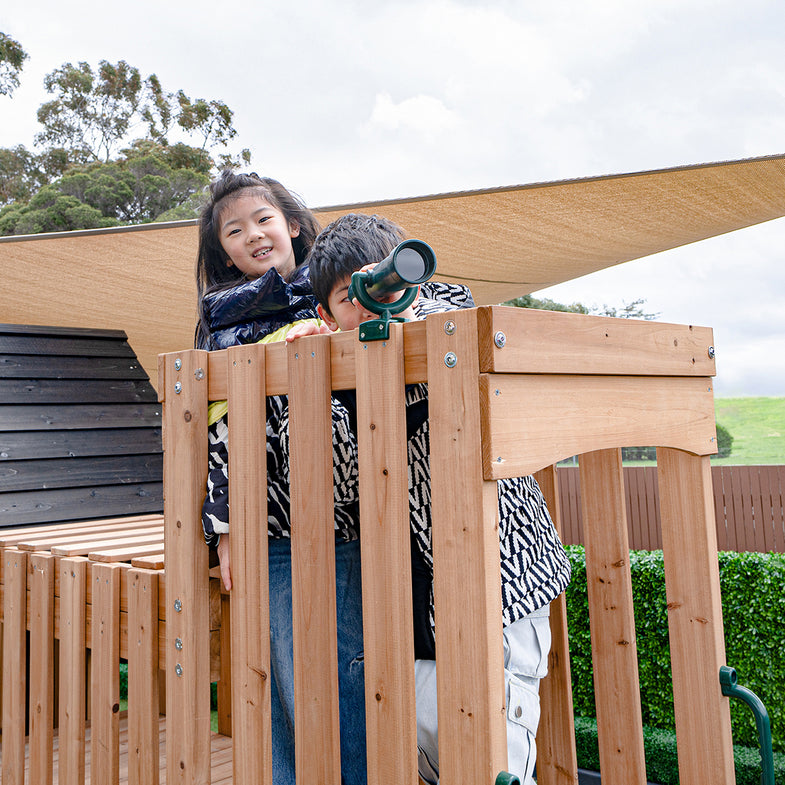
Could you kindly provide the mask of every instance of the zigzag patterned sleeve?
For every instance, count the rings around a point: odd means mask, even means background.
[[[205,499],[202,508],[202,523],[205,539],[209,546],[214,547],[217,543],[219,535],[229,531],[228,447],[228,435],[227,418],[226,415],[208,428],[208,474]]]

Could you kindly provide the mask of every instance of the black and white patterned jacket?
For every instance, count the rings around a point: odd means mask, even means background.
[[[498,481],[502,605],[504,627],[546,605],[564,591],[570,581],[570,565],[552,522],[541,490],[532,476]],[[432,581],[431,504],[427,384],[407,386],[406,395],[410,518],[414,542]],[[337,537],[351,541],[358,536],[358,500],[356,422],[353,394],[336,394],[332,401],[335,492],[335,524]],[[268,532],[271,537],[289,537],[289,492],[288,407],[285,398],[269,398],[267,416],[268,487]],[[208,544],[215,542],[219,533],[228,530],[228,482],[226,462],[228,431],[225,418],[210,427],[210,470],[207,496],[203,510],[203,523]],[[417,317],[472,304],[463,287],[449,287],[440,301],[421,297],[416,304]],[[431,601],[431,627],[433,622]]]

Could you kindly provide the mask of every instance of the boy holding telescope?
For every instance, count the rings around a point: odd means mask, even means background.
[[[507,716],[508,770],[531,785],[536,753],[535,739],[539,716],[539,680],[546,675],[550,647],[549,604],[569,585],[570,565],[547,510],[542,494],[533,476],[498,481],[504,661]],[[429,314],[474,305],[467,287],[435,282],[424,283],[419,297],[394,291],[388,280],[391,265],[379,266],[366,291],[356,293],[362,281],[351,277],[356,271],[368,271],[388,255],[404,253],[402,228],[381,217],[350,214],[335,221],[319,234],[308,256],[311,283],[324,326],[311,322],[295,326],[286,337],[287,342],[308,334],[360,328],[376,315],[367,302],[368,293],[389,303],[381,307],[386,313],[409,319],[421,319]],[[428,783],[438,782],[438,747],[436,697],[435,645],[433,616],[429,446],[427,384],[407,385],[406,399],[413,590],[417,724],[420,776]],[[407,283],[423,281],[433,273],[404,264],[399,266],[405,278],[400,288],[407,288]],[[353,395],[341,394],[339,399],[356,431]],[[340,496],[356,503],[356,488],[344,488]],[[400,314],[394,304],[402,298]]]

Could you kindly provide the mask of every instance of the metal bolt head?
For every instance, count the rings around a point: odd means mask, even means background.
[[[446,367],[450,368],[454,368],[457,364],[457,356],[452,352],[448,352],[444,357],[444,363]]]
[[[174,386],[174,390],[176,394],[180,394],[182,389],[182,385],[180,381],[176,382]]]
[[[503,348],[506,343],[506,337],[505,332],[499,331],[494,335],[494,343],[497,348]]]
[[[715,358],[715,349],[713,346],[709,346],[708,349],[708,356],[711,360]]]
[[[175,647],[178,651],[183,649],[183,644],[182,639],[178,638],[175,639]]]
[[[177,358],[174,363],[174,367],[177,371],[181,370],[182,364],[181,358]]]
[[[181,677],[183,674],[183,668],[181,664],[177,663],[175,666],[175,672],[178,677]]]
[[[444,332],[448,335],[453,335],[456,330],[456,326],[454,321],[449,320],[444,323]]]
[[[174,602],[174,610],[179,613],[182,609],[182,603],[180,599],[176,599]]]
[[[201,368],[197,368],[194,372],[194,376],[197,381],[201,380],[205,377],[205,373],[203,369]]]

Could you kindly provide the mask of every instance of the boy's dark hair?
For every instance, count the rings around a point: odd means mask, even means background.
[[[377,215],[347,214],[328,225],[317,237],[308,256],[309,274],[313,292],[317,300],[329,314],[328,298],[337,285],[365,265],[382,261],[406,237],[403,229],[392,221]]]
[[[202,210],[198,221],[199,239],[196,272],[199,318],[197,329],[197,345],[210,333],[204,310],[204,296],[212,292],[233,287],[246,279],[244,273],[235,266],[226,266],[227,256],[220,242],[219,223],[222,210],[229,201],[255,193],[265,199],[269,204],[282,212],[287,221],[296,223],[300,230],[297,237],[291,238],[296,268],[303,264],[319,231],[320,227],[314,215],[296,195],[292,193],[276,180],[253,173],[235,173],[230,169],[225,169],[218,178],[210,184],[210,199]]]

